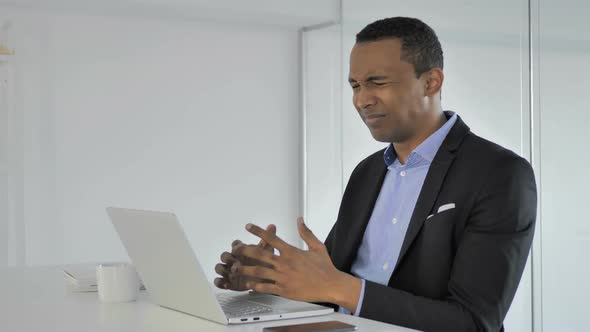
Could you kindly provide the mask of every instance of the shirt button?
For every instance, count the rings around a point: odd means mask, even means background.
[[[400,174],[402,177],[405,176],[406,176],[406,171],[401,171]]]
[[[393,218],[392,222],[394,225],[397,224],[398,221],[397,218]]]
[[[385,271],[388,269],[389,265],[388,263],[385,263],[382,268],[383,268],[384,272]]]

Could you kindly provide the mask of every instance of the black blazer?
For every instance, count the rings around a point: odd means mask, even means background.
[[[503,331],[503,322],[518,286],[532,242],[536,217],[537,194],[533,171],[529,163],[514,153],[471,133],[468,127],[459,117],[436,154],[427,174],[407,231],[396,266],[387,286],[367,281],[360,316],[376,320],[425,331]],[[349,273],[355,258],[387,170],[382,149],[359,163],[352,173],[342,199],[337,221],[330,232],[325,243],[334,264],[339,270]],[[438,207],[454,202],[455,208],[436,214]]]

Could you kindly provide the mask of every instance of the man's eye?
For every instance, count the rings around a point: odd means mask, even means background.
[[[351,85],[351,88],[354,90],[359,88],[361,86],[357,84],[355,85]]]
[[[389,82],[374,82],[373,81],[374,85],[379,86],[383,86],[387,84]]]

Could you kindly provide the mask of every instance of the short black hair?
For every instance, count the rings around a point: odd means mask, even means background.
[[[443,53],[441,45],[436,34],[432,28],[420,20],[415,18],[403,17],[393,17],[379,20],[368,25],[359,32],[356,36],[356,43],[371,42],[386,39],[392,39],[399,38],[401,42],[402,52],[401,59],[412,64],[413,64],[417,78],[432,68],[438,68],[443,69]]]

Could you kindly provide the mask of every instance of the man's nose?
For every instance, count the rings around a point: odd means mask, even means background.
[[[367,89],[363,87],[361,87],[354,95],[354,103],[357,109],[361,109],[362,110],[368,108],[369,108],[375,105],[377,100],[376,96]]]

